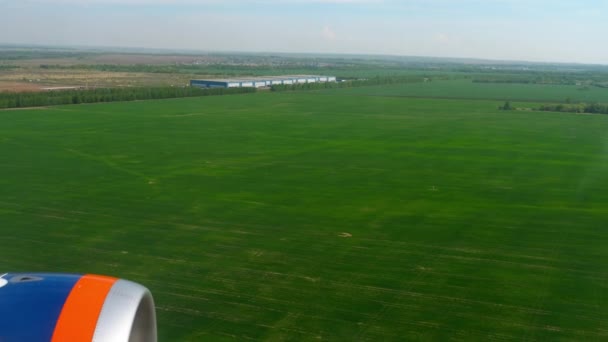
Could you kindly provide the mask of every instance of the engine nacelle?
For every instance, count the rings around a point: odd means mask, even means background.
[[[138,284],[125,280],[110,277],[93,275],[39,274],[10,274],[0,275],[0,342],[11,342],[47,341],[56,342],[83,342],[87,341],[104,342],[157,342],[157,337],[155,308],[153,298],[149,290]]]

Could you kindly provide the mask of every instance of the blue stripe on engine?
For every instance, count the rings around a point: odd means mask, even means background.
[[[64,303],[77,281],[83,276],[81,275],[33,274],[26,275],[42,278],[40,280],[19,282],[14,282],[10,280],[26,274],[7,274],[2,279],[9,280],[8,284],[0,288],[0,342],[33,342],[50,341],[57,321],[61,312]]]

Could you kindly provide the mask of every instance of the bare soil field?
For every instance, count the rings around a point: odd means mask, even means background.
[[[35,68],[24,68],[0,72],[0,91],[11,91],[15,92],[28,91],[36,91],[46,87],[66,86],[83,87],[124,87],[147,86],[183,86],[187,85],[192,77],[191,75],[177,74],[144,73],[124,72],[110,72],[86,70],[59,70]]]
[[[189,80],[196,76],[186,74],[150,73],[122,71],[103,71],[74,68],[57,69],[43,67],[47,65],[65,67],[83,65],[164,65],[200,63],[211,63],[221,61],[221,57],[200,55],[162,55],[146,54],[94,53],[89,55],[71,57],[69,56],[58,58],[40,58],[13,60],[0,60],[3,64],[17,66],[13,69],[0,70],[0,92],[16,92],[39,91],[49,87],[130,87],[153,86],[184,86],[189,84]]]
[[[4,81],[0,81],[0,92],[23,92],[36,91],[40,91],[42,87],[41,85],[27,82],[18,82]]]

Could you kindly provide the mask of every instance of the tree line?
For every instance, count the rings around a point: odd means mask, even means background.
[[[256,88],[211,88],[205,89],[194,87],[138,87],[136,88],[106,88],[50,91],[40,92],[12,93],[0,92],[0,109],[60,105],[88,103],[109,102],[160,99],[192,97],[250,93],[255,92]]]
[[[297,74],[320,73],[333,73],[334,68],[317,67],[306,65],[289,64],[277,66],[271,65],[249,65],[227,64],[198,64],[178,63],[176,64],[131,64],[127,65],[107,64],[86,64],[68,65],[46,64],[40,64],[39,67],[45,70],[80,70],[110,72],[130,72],[164,74],[186,74],[209,75],[236,76],[257,76],[274,75]]]
[[[567,77],[559,75],[546,75],[544,76],[539,76],[527,78],[515,77],[493,77],[475,78],[471,81],[474,83],[491,84],[522,84],[555,85],[575,85],[583,83],[583,81],[571,77]]]
[[[578,113],[601,114],[608,114],[608,105],[604,104],[596,103],[588,104],[582,103],[580,104],[561,104],[541,105],[539,109],[541,111],[561,112]]]
[[[288,85],[275,85],[271,86],[271,91],[277,91],[275,92],[286,91],[311,90],[346,88],[367,86],[386,85],[429,81],[432,79],[419,76],[377,76],[367,79],[359,79],[343,80],[336,82],[303,83]]]

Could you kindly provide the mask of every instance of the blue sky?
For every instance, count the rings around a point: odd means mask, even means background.
[[[228,51],[340,53],[377,54],[450,57],[471,57],[495,59],[592,63],[608,64],[608,19],[608,0],[582,0],[574,1],[552,0],[279,0],[0,0],[0,43],[134,47]]]

